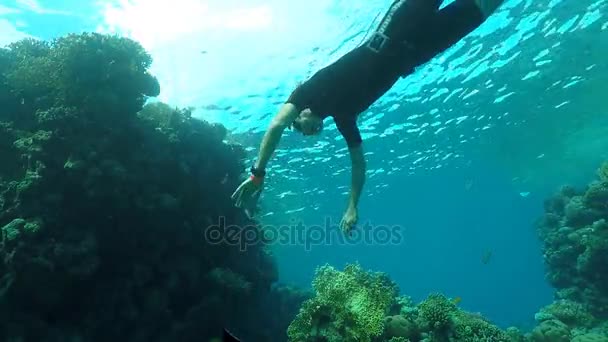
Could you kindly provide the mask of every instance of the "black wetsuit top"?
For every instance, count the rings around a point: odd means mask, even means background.
[[[397,80],[412,73],[416,67],[426,62],[458,41],[480,25],[483,21],[483,16],[472,0],[457,0],[439,11],[442,0],[396,0],[388,10],[372,37],[365,43],[349,52],[333,63],[317,72],[308,80],[295,89],[286,102],[295,105],[299,111],[308,108],[316,115],[322,118],[332,115],[338,129],[345,139],[349,147],[357,147],[362,141],[357,124],[357,117],[392,87]],[[389,38],[381,49],[377,43],[384,40],[377,38],[382,35]]]

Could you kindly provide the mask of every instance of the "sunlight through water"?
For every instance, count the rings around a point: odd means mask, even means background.
[[[546,185],[551,178],[575,173],[563,165],[593,165],[606,155],[606,130],[598,127],[607,113],[598,112],[599,93],[607,74],[607,36],[607,0],[553,1],[512,0],[508,2],[483,25],[450,49],[418,69],[416,73],[400,81],[359,118],[370,166],[366,197],[385,190],[390,183],[410,174],[448,167],[467,167],[472,158],[486,158],[510,171],[525,193]],[[226,125],[234,134],[241,134],[250,151],[251,162],[255,157],[261,137],[270,119],[296,85],[361,43],[390,3],[386,1],[276,1],[206,1],[183,0],[174,2],[133,0],[109,2],[103,5],[105,21],[100,31],[123,33],[140,41],[154,56],[153,70],[163,85],[160,99],[178,106],[194,106],[196,116]],[[300,208],[318,209],[323,203],[313,202],[314,194],[323,191],[325,199],[344,194],[349,186],[349,163],[346,146],[331,123],[322,137],[304,138],[288,132],[270,165],[271,180],[265,195],[282,195],[283,212]],[[282,212],[275,207],[270,215]],[[326,184],[338,184],[328,189]],[[285,192],[287,185],[293,192]]]

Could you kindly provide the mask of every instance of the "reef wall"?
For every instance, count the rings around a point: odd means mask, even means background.
[[[229,225],[257,232],[257,224],[233,206],[230,196],[242,179],[244,150],[239,146],[228,142],[225,127],[190,118],[190,109],[173,108],[161,103],[145,103],[160,92],[160,84],[148,71],[152,59],[137,42],[120,37],[86,33],[62,37],[52,41],[22,40],[0,51],[0,341],[207,341],[220,333],[225,326],[249,341],[280,341],[286,338],[287,325],[306,294],[273,285],[278,278],[272,255],[261,239],[244,247],[238,240],[209,239],[209,229],[219,224],[218,232]]]
[[[608,319],[608,182],[608,162],[598,170],[598,177],[585,188],[580,190],[566,185],[554,197],[547,200],[545,204],[545,214],[538,224],[538,231],[543,243],[544,260],[547,266],[547,278],[558,291],[558,298],[577,301],[589,308],[593,314],[602,319]]]

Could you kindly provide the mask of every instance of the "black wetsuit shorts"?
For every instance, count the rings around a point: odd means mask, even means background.
[[[364,111],[392,87],[397,80],[412,73],[418,65],[423,64],[461,39],[480,25],[484,18],[473,0],[457,0],[439,11],[441,0],[396,0],[389,9],[373,35],[365,43],[349,52],[333,63],[317,72],[308,80],[295,89],[286,102],[295,105],[300,111],[309,107],[314,114],[324,118],[332,116],[339,130],[344,137],[349,147],[358,146],[362,140],[356,121],[359,114]]]

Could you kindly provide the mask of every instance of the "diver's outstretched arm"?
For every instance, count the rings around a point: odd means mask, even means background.
[[[260,170],[264,170],[266,167],[269,160],[279,143],[285,129],[291,125],[298,115],[298,111],[294,105],[290,103],[286,103],[281,108],[271,122],[263,138],[261,143],[257,161],[256,162],[255,167]]]
[[[293,104],[288,103],[283,105],[271,122],[261,142],[257,161],[252,168],[252,175],[240,184],[231,197],[235,201],[235,205],[240,208],[243,208],[248,217],[252,218],[257,208],[257,203],[260,197],[263,187],[263,181],[265,173],[265,169],[270,159],[279,143],[285,129],[291,125],[299,113]]]

